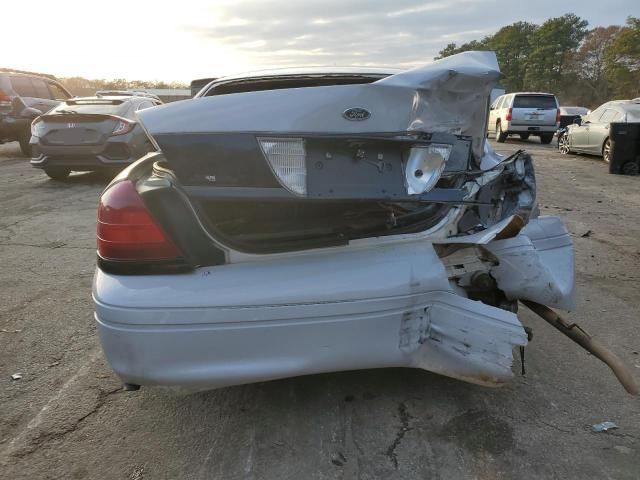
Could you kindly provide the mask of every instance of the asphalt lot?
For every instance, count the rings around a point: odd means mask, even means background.
[[[107,179],[91,174],[75,174],[66,182],[54,182],[28,164],[15,143],[0,146],[0,479],[374,479],[492,479],[496,478],[547,479],[636,479],[640,477],[640,400],[628,396],[605,366],[523,309],[522,320],[534,329],[534,340],[527,349],[527,374],[501,390],[478,387],[414,369],[385,369],[310,376],[199,393],[186,393],[153,387],[126,393],[102,359],[92,319],[90,290],[95,260],[95,206]],[[534,155],[542,213],[562,216],[573,235],[577,254],[578,309],[568,315],[624,359],[640,379],[639,283],[640,279],[640,178],[609,175],[602,160],[581,156],[565,157],[534,139],[529,142],[510,140],[497,148],[503,153],[525,148]],[[620,427],[607,433],[592,433],[591,424],[610,420]],[[11,380],[13,373],[22,373],[23,379]]]

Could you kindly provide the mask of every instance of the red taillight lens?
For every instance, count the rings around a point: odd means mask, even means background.
[[[509,108],[507,113],[506,118],[507,121],[511,121],[512,119],[512,108]]]
[[[556,123],[559,123],[561,119],[561,114],[560,109],[557,109],[556,118]]]
[[[97,230],[97,241],[98,253],[104,260],[146,262],[160,260],[176,259],[181,257],[181,253],[148,212],[132,181],[126,180],[115,184],[105,191],[100,200],[98,209]]]
[[[114,117],[118,122],[115,127],[111,135],[112,136],[124,135],[132,131],[136,124],[136,123],[126,119],[118,117]]]

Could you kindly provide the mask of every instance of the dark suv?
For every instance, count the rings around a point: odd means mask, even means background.
[[[24,155],[31,157],[31,149],[29,143],[31,135],[31,123],[37,117],[47,112],[72,96],[60,83],[51,78],[30,74],[8,71],[0,71],[0,143],[19,140],[21,149]]]

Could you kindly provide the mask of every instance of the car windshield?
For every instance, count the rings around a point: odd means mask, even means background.
[[[74,102],[71,104],[64,103],[57,107],[52,113],[69,114],[67,113],[80,114],[91,114],[114,115],[120,115],[127,110],[127,103],[104,103],[96,102],[94,103],[89,101],[87,102]]]
[[[517,95],[514,100],[513,108],[537,108],[554,109],[557,107],[555,97],[550,95]]]

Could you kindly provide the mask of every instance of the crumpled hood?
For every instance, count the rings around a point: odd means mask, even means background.
[[[429,64],[390,76],[370,84],[327,86],[258,91],[197,98],[139,112],[139,118],[151,136],[159,134],[234,132],[322,134],[351,134],[416,131],[423,132],[445,132],[473,137],[473,150],[476,158],[482,158],[489,96],[500,75],[496,57],[493,52],[464,52]],[[349,120],[342,116],[344,111],[354,107],[363,108],[370,112],[369,119],[358,121]]]

